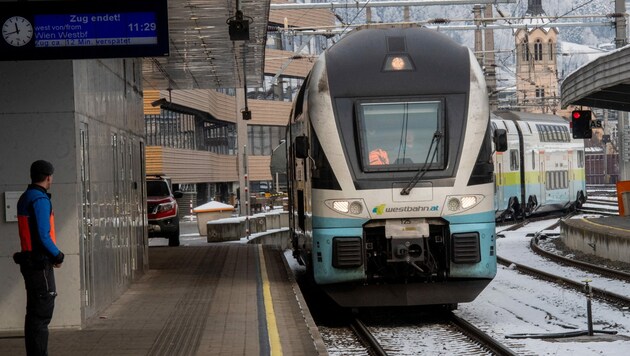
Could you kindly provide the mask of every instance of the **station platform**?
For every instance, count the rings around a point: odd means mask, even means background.
[[[49,355],[295,355],[326,355],[327,351],[281,250],[264,245],[233,243],[216,243],[202,246],[154,247],[149,248],[150,270],[132,285],[122,296],[90,322],[84,330],[51,330],[49,340]],[[25,355],[23,335],[0,337],[0,355]],[[61,291],[55,303],[63,303],[63,291]]]
[[[585,217],[577,219],[565,219],[560,221],[560,230],[563,241],[569,248],[580,251],[587,254],[593,254],[600,257],[615,261],[630,263],[630,217],[626,216],[609,216],[605,217]]]

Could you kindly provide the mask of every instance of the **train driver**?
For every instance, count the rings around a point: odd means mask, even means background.
[[[371,150],[369,154],[369,161],[370,165],[384,165],[389,164],[389,160],[387,152],[381,148],[376,148],[372,150]]]

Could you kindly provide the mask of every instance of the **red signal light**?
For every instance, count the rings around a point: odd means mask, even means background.
[[[572,115],[574,119],[579,119],[581,117],[581,113],[578,111],[573,111]]]

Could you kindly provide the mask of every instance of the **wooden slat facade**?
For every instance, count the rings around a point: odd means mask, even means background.
[[[160,107],[154,107],[150,104],[160,98],[160,91],[156,90],[145,90],[143,93],[143,97],[144,115],[160,115]]]
[[[230,155],[221,155],[209,152],[170,148],[158,146],[146,146],[146,175],[164,175],[170,177],[173,183],[183,184],[188,183],[198,183],[205,182],[210,183],[231,182],[238,181],[237,162],[236,156]],[[249,156],[249,181],[271,180],[270,165],[270,156]]]
[[[146,171],[147,175],[154,175],[156,174],[165,175],[171,178],[173,183],[227,182],[238,181],[237,164],[236,156],[222,155],[209,152],[180,149],[157,146],[146,146]]]
[[[335,17],[331,10],[327,9],[297,9],[293,10],[274,10],[269,12],[269,22],[283,25],[286,17],[289,26],[294,27],[306,27],[331,26],[335,24]],[[279,0],[272,0],[273,4],[293,3],[295,1]]]
[[[224,94],[211,90],[178,90],[172,92],[171,99],[173,103],[209,113],[217,119],[229,122],[236,122],[237,114],[235,97]],[[252,120],[247,124],[254,125],[265,125],[284,126],[288,123],[288,119],[292,103],[281,101],[257,100],[249,99],[248,106],[252,113]],[[160,98],[164,98],[168,99],[168,91],[159,91],[159,97],[153,96],[151,102]],[[145,115],[147,109],[145,100]],[[239,113],[238,118],[241,117]]]
[[[266,49],[265,59],[265,68],[263,72],[274,75],[280,71],[282,67],[289,63],[287,67],[282,71],[282,75],[294,77],[305,78],[312,67],[317,57],[313,56],[303,57],[290,60],[296,54],[291,51],[287,51],[271,49]]]
[[[202,183],[239,182],[237,156],[222,155],[206,152],[155,146],[146,146],[146,174],[160,174],[170,176],[174,184]],[[213,90],[174,90],[169,93],[167,90],[144,90],[144,114],[160,115],[160,107],[154,107],[150,104],[159,99],[166,99],[175,104],[208,113],[218,120],[235,123],[241,118],[240,107],[237,108],[236,98]],[[336,20],[332,11],[328,9],[311,9],[309,10],[274,10],[269,13],[269,22],[284,25],[286,17],[287,26],[296,27],[321,26],[334,25]],[[265,73],[275,75],[288,63],[282,74],[288,76],[301,78],[306,77],[316,58],[298,58],[287,61],[296,54],[290,51],[266,49]],[[281,101],[255,100],[250,99],[247,104],[252,113],[252,120],[246,124],[255,125],[287,126],[292,103]],[[249,156],[249,181],[272,180],[270,169],[270,156]],[[273,3],[291,3],[286,0],[272,0]]]

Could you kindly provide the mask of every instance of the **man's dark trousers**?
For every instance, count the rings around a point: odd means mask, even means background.
[[[36,268],[26,265],[21,265],[21,272],[24,278],[27,292],[27,304],[24,330],[26,350],[28,356],[41,355],[47,355],[48,334],[49,335],[48,327],[53,315],[55,297],[57,296],[53,268],[50,263],[46,263],[42,268]]]

